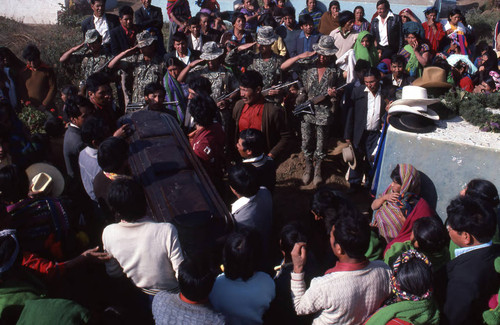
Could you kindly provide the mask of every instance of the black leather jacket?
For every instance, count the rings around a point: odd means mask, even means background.
[[[395,50],[395,53],[399,52],[399,51],[403,46],[403,40],[402,23],[401,18],[397,15],[393,13],[394,16],[389,17],[387,22],[389,47]],[[380,44],[379,20],[377,15],[371,22],[371,32],[376,38],[377,44]]]

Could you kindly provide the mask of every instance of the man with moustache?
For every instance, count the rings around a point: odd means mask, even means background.
[[[233,140],[233,149],[238,141],[239,135],[241,131],[251,128],[259,130],[264,134],[266,145],[265,151],[268,156],[276,160],[281,161],[285,159],[284,155],[291,136],[287,128],[285,120],[284,111],[271,102],[266,102],[262,93],[263,82],[262,77],[258,72],[251,70],[247,70],[242,76],[240,80],[240,89],[241,99],[236,103],[232,113],[232,116],[235,124],[234,127],[235,132]]]

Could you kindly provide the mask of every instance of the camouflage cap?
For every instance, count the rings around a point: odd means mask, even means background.
[[[85,35],[85,43],[87,44],[91,44],[97,41],[100,37],[100,36],[99,32],[95,29],[91,29],[87,31]]]
[[[202,53],[200,56],[201,59],[206,60],[213,60],[217,58],[223,54],[224,50],[217,45],[218,44],[212,41],[211,41],[206,43],[205,43],[202,48]]]
[[[156,40],[157,40],[157,36],[152,35],[149,31],[145,30],[137,35],[137,44],[138,48],[143,48],[149,46]]]
[[[313,50],[317,52],[319,54],[326,56],[332,56],[336,53],[338,52],[338,48],[335,46],[333,37],[326,35],[322,35],[320,38],[318,43],[313,45]]]
[[[263,26],[258,29],[257,34],[257,43],[263,45],[271,45],[278,39],[275,33],[273,28],[270,26]]]

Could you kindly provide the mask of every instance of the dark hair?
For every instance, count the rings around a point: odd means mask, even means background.
[[[330,12],[332,7],[335,6],[337,6],[339,9],[340,11],[340,3],[338,1],[334,0],[330,2],[329,5],[328,11]]]
[[[108,192],[108,203],[113,210],[119,214],[120,218],[128,222],[132,222],[146,215],[147,203],[143,187],[140,183],[134,180],[126,178],[122,178],[113,181],[110,186]]]
[[[212,88],[211,90],[212,85],[208,79],[202,76],[195,77],[190,76],[188,79],[187,84],[188,82],[188,87],[197,93],[202,92],[208,94],[206,95],[211,95],[212,93]]]
[[[376,4],[376,8],[381,5],[384,4],[386,9],[390,9],[390,5],[388,1],[389,0],[378,0]]]
[[[431,217],[426,217],[416,220],[413,226],[413,231],[414,237],[417,242],[419,247],[418,250],[428,254],[431,253],[438,252],[444,248],[449,241],[448,233],[441,219],[434,216],[429,216]]]
[[[291,259],[291,252],[293,249],[295,244],[299,242],[307,242],[307,238],[303,230],[299,225],[295,223],[285,225],[280,232],[280,248],[285,254],[286,259]]]
[[[482,81],[484,82],[493,90],[494,90],[496,89],[496,85],[494,79],[491,77],[488,77]]]
[[[109,85],[110,82],[106,74],[105,74],[101,72],[97,72],[97,73],[92,74],[87,78],[86,83],[86,91],[94,93],[98,91],[99,87],[107,85]]]
[[[214,100],[209,96],[205,94],[199,94],[199,95],[190,100],[188,105],[188,109],[194,120],[196,124],[205,127],[212,125],[216,116],[217,110],[217,106]]]
[[[179,266],[178,271],[178,280],[180,292],[188,299],[192,301],[199,302],[208,298],[216,279],[216,274],[211,269],[207,259],[199,256],[195,259],[197,260],[186,257]]]
[[[368,77],[373,76],[378,80],[380,80],[381,77],[380,72],[377,68],[373,67],[370,67],[370,69],[368,69],[364,75],[364,78]]]
[[[24,49],[22,53],[22,56],[25,60],[30,61],[34,61],[40,59],[40,52],[38,48],[33,44],[28,44]]]
[[[183,41],[187,43],[188,39],[185,33],[177,31],[172,36],[172,45],[175,42],[181,42]]]
[[[78,95],[74,97],[70,97],[66,102],[64,108],[64,110],[68,118],[77,118],[82,115],[80,107],[85,107],[93,110],[94,109],[94,105],[85,97]]]
[[[308,1],[309,0],[306,0],[306,6],[307,8]],[[316,2],[317,4],[317,0],[313,0]]]
[[[274,28],[278,27],[278,25],[276,21],[271,13],[265,13],[260,16],[258,20],[258,26],[270,26]]]
[[[229,235],[225,243],[223,250],[223,255],[224,273],[227,278],[233,280],[240,278],[244,281],[247,281],[257,270],[261,258],[260,254],[262,249],[261,244],[262,239],[256,231],[252,229],[242,229]]]
[[[314,194],[312,200],[311,206],[311,210],[317,215],[323,217],[326,209],[337,206],[337,201],[339,197],[343,197],[343,195],[339,192],[327,187],[320,187]]]
[[[310,25],[314,25],[314,21],[310,14],[305,14],[301,16],[299,16],[299,21],[298,25],[301,26],[305,25],[306,24]]]
[[[295,21],[295,9],[292,7],[284,7],[282,11],[283,15],[283,17],[290,16],[292,16]]]
[[[102,170],[106,172],[115,173],[119,172],[123,165],[128,159],[129,147],[128,143],[124,139],[117,137],[109,137],[100,144],[98,150],[97,155],[97,159],[98,163]]]
[[[363,11],[363,15],[362,17],[366,16],[365,15],[365,11],[363,6],[356,6],[353,11],[354,14],[356,11],[356,10],[361,9]]]
[[[422,260],[416,257],[412,257],[400,265],[397,273],[396,274],[396,279],[399,284],[401,290],[413,295],[420,296],[424,295],[432,286],[433,280],[432,268]]]
[[[257,157],[264,153],[265,149],[265,141],[264,134],[259,130],[250,128],[244,130],[240,132],[239,138],[242,139],[242,146],[244,150],[251,150],[253,155],[253,156]]]
[[[98,145],[107,138],[111,134],[108,127],[102,118],[94,117],[96,116],[91,116],[85,120],[81,128],[81,132],[82,140],[84,144],[90,147],[94,147],[93,141]]]
[[[359,218],[359,212],[355,211],[351,209],[351,214],[342,214],[340,218],[336,221],[333,233],[335,239],[335,243],[339,244],[341,247],[350,258],[356,258],[360,259],[365,257],[365,254],[369,246],[371,232],[368,220],[363,217]]]
[[[186,65],[179,59],[175,57],[170,57],[166,62],[166,64],[167,68],[171,66],[176,66],[182,69],[186,67]]]
[[[462,15],[461,11],[457,8],[455,8],[451,10],[448,15],[448,19],[449,21],[451,17],[457,14],[459,14],[461,17]]]
[[[246,18],[244,14],[240,13],[233,15],[232,21],[231,21],[233,25],[235,24],[238,19],[241,19],[243,22],[244,25],[246,22]]]
[[[144,89],[144,96],[146,97],[159,91],[163,94],[162,97],[164,97],[166,93],[165,88],[158,82],[153,82],[147,84]]]
[[[49,137],[58,137],[64,134],[65,132],[65,127],[64,122],[60,119],[54,116],[50,116],[45,122],[43,127],[46,133]]]
[[[242,74],[240,81],[240,86],[242,87],[249,88],[255,90],[259,87],[263,88],[263,80],[262,76],[259,72],[252,70],[247,70],[246,72]]]
[[[105,4],[106,2],[106,0],[90,0],[91,4],[94,5],[96,1],[97,2],[101,2]]]
[[[402,180],[399,171],[399,163],[392,171],[390,176],[391,180],[400,185],[402,185]]]
[[[61,93],[68,97],[70,97],[78,95],[78,89],[76,86],[72,85],[66,85],[61,89]]]
[[[0,196],[3,201],[12,202],[14,203],[20,200],[27,198],[30,184],[28,177],[24,170],[15,165],[8,165],[0,169]]]
[[[491,240],[496,230],[496,217],[493,209],[481,201],[483,200],[479,200],[466,196],[453,199],[447,209],[447,216],[448,214],[447,224],[454,230],[460,233],[464,231],[475,237],[474,238],[481,243],[485,243]]]
[[[189,26],[194,25],[198,25],[199,27],[200,23],[200,18],[196,16],[193,16],[195,17],[191,17],[188,21],[188,24]]]
[[[369,62],[365,60],[361,59],[358,59],[356,63],[354,69],[355,72],[363,72],[363,76],[365,72],[370,69],[371,66]]]
[[[429,7],[431,8],[427,8],[424,12],[424,15],[429,15],[427,14],[433,13],[437,14],[438,13],[438,9],[435,7]]]
[[[404,68],[405,64],[406,66],[406,61],[403,55],[396,54],[391,57],[391,64],[402,64]]]
[[[354,14],[350,11],[342,11],[341,13],[340,11],[338,18],[340,27],[344,27],[349,21],[354,20]]]
[[[132,8],[129,6],[122,6],[119,10],[119,18],[123,18],[123,16],[128,15],[134,16],[134,12]]]
[[[235,192],[242,196],[247,197],[251,197],[257,194],[259,188],[259,184],[257,180],[255,167],[249,164],[238,164],[229,168],[228,179],[229,185],[233,188]]]
[[[479,199],[486,203],[493,208],[497,207],[499,203],[499,196],[498,191],[494,184],[488,180],[480,179],[472,179],[467,185],[465,195],[474,199]]]

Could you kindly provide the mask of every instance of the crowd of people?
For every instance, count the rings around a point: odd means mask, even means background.
[[[82,21],[82,42],[60,55],[61,68],[76,70],[74,83],[58,88],[56,71],[41,60],[40,49],[28,43],[20,59],[6,47],[0,47],[0,322],[60,323],[259,324],[478,324],[499,319],[498,293],[500,282],[499,195],[493,182],[473,178],[449,205],[446,216],[439,216],[421,194],[420,172],[412,164],[400,163],[392,170],[390,186],[370,203],[374,218],[367,217],[349,200],[349,193],[371,187],[385,129],[389,125],[408,132],[430,132],[439,116],[431,107],[450,89],[484,93],[495,93],[500,86],[496,48],[476,41],[474,32],[458,9],[450,10],[445,24],[438,20],[438,9],[426,8],[424,24],[409,8],[393,14],[388,0],[378,0],[373,18],[366,21],[364,8],[358,5],[353,12],[342,10],[339,1],[332,1],[325,13],[314,0],[307,0],[297,23],[295,9],[287,0],[242,1],[231,15],[221,12],[216,0],[197,0],[201,10],[192,16],[188,0],[168,0],[169,31],[164,36],[162,11],[147,0],[135,11],[129,6],[120,7],[118,16],[105,12],[106,0],[90,0],[93,15]],[[152,111],[175,122],[230,211],[234,228],[203,254],[195,254],[182,247],[182,235],[172,223],[158,222],[150,212],[144,186],[129,165],[133,115],[138,110]],[[305,162],[301,181],[318,189],[311,200],[311,214],[277,222],[273,208],[277,168],[299,145]],[[322,185],[330,139],[340,139],[347,152],[349,191],[339,192]],[[44,134],[32,134],[19,116],[27,106],[44,114]]]

